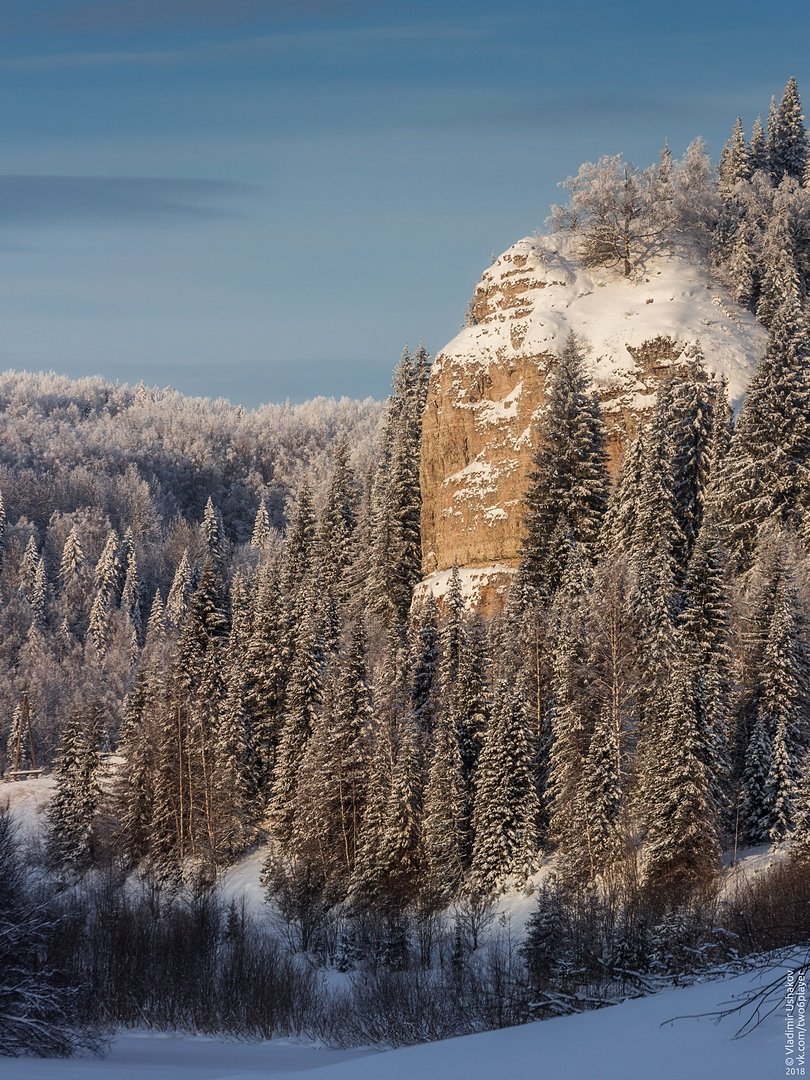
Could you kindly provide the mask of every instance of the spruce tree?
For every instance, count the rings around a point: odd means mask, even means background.
[[[158,646],[164,642],[166,634],[166,611],[159,588],[155,592],[147,621],[144,644],[146,649]]]
[[[114,802],[119,825],[121,854],[129,865],[137,865],[149,852],[154,796],[156,739],[153,728],[160,700],[158,682],[154,672],[144,667],[137,674],[133,688],[125,701],[124,718],[118,750],[124,764],[118,773],[114,794]]]
[[[305,479],[297,491],[295,502],[286,533],[281,573],[281,584],[282,592],[289,602],[293,602],[302,586],[312,572],[315,555],[316,524],[309,484]]]
[[[724,374],[715,387],[713,406],[713,418],[708,463],[708,481],[705,492],[705,511],[709,512],[711,501],[711,487],[715,477],[719,474],[723,463],[728,453],[734,428],[733,411],[730,406],[728,398],[728,380]]]
[[[429,359],[423,347],[413,357],[406,347],[394,377],[394,393],[388,403],[381,439],[381,444],[370,496],[370,571],[367,590],[374,611],[388,624],[406,625],[414,588],[421,579],[421,514],[420,461],[421,429],[429,375]]]
[[[85,555],[80,540],[77,528],[74,523],[63,545],[59,571],[59,581],[62,589],[68,589],[76,582],[80,580],[85,561]]]
[[[251,539],[251,547],[260,551],[264,548],[271,536],[272,530],[265,500],[261,498],[254,523]]]
[[[758,254],[755,247],[757,235],[753,227],[743,216],[734,232],[726,265],[727,278],[736,301],[747,308],[753,308],[754,300],[758,290],[759,275]]]
[[[773,754],[773,736],[770,730],[770,717],[761,709],[757,714],[746,750],[741,782],[740,807],[744,835],[752,844],[768,840],[772,823],[767,788]]]
[[[95,569],[93,595],[88,628],[88,638],[99,655],[103,657],[109,642],[111,616],[119,598],[119,580],[120,574],[118,537],[114,529],[109,535]]]
[[[421,854],[422,876],[420,890],[429,902],[438,907],[444,907],[458,891],[465,873],[468,845],[467,831],[469,823],[464,776],[456,729],[452,715],[443,714],[436,729],[431,762],[425,787],[421,835]]]
[[[40,556],[35,535],[31,533],[27,542],[20,562],[19,573],[20,586],[22,593],[30,604],[33,594],[35,578]]]
[[[794,583],[785,574],[777,585],[762,663],[754,726],[746,757],[743,781],[744,810],[747,832],[751,840],[776,839],[783,836],[791,821],[793,791],[808,738],[807,721],[807,705],[804,695],[808,670],[798,600]]]
[[[486,629],[482,619],[474,615],[466,621],[460,656],[455,694],[454,709],[457,735],[467,793],[468,817],[472,814],[473,779],[491,706],[489,687],[490,664],[486,636]]]
[[[417,790],[415,733],[406,674],[405,651],[397,629],[389,627],[375,673],[373,690],[374,718],[369,733],[367,755],[368,766],[365,804],[354,869],[350,885],[350,899],[360,906],[400,907],[408,898],[404,895],[414,883],[411,879],[416,863],[416,808]]]
[[[437,604],[432,594],[412,614],[409,643],[411,707],[421,743],[426,744],[431,738],[444,689],[440,683],[440,664],[444,662],[440,647]]]
[[[609,709],[603,709],[595,721],[577,793],[577,806],[582,816],[575,822],[581,833],[580,843],[587,852],[589,878],[593,879],[606,868],[619,853],[620,823],[622,796],[619,762],[620,749],[617,742],[615,725]]]
[[[794,827],[792,838],[796,856],[803,861],[810,859],[810,752],[806,752],[802,762],[799,780],[796,789],[794,807]]]
[[[764,166],[774,186],[779,183],[782,177],[778,160],[774,161],[774,147],[779,126],[778,115],[778,109],[775,97],[772,95],[770,101],[764,143],[765,162]]]
[[[807,162],[808,142],[796,79],[792,76],[787,83],[778,107],[772,111],[768,127],[767,147],[769,168],[775,184],[779,184],[786,175],[801,182]]]
[[[121,598],[121,608],[128,623],[133,646],[135,652],[142,639],[143,631],[141,608],[141,584],[139,579],[135,547],[133,542],[127,553],[125,578]]]
[[[718,871],[720,851],[717,815],[712,803],[708,770],[704,761],[705,702],[702,678],[694,656],[684,647],[674,665],[668,688],[657,748],[658,769],[654,775],[648,774],[642,796],[645,812],[646,836],[644,872],[647,886],[653,893],[669,900],[683,899],[696,889],[710,882]]]
[[[761,117],[757,116],[754,122],[749,147],[749,158],[752,175],[758,171],[768,169],[768,152],[766,144],[766,134]]]
[[[368,741],[374,720],[367,672],[366,639],[362,620],[358,620],[348,633],[346,648],[337,667],[332,670],[325,694],[325,704],[308,745],[296,801],[296,826],[297,846],[317,844],[329,878],[344,892],[348,889],[356,861],[360,834],[360,825],[366,798]]]
[[[218,575],[225,577],[226,545],[224,533],[224,528],[221,515],[215,507],[211,498],[209,497],[206,504],[201,525],[201,533],[205,548],[213,563]]]
[[[288,672],[288,659],[285,615],[277,570],[268,564],[260,568],[256,581],[252,628],[242,659],[245,670],[245,689],[244,704],[249,714],[252,731],[259,789],[266,798],[275,761],[283,719],[283,705]]]
[[[558,586],[560,573],[559,544],[562,535],[592,551],[599,535],[607,502],[608,483],[604,431],[597,399],[589,390],[583,357],[573,332],[567,339],[550,376],[545,409],[538,432],[538,446],[533,458],[533,466],[525,499],[524,524],[525,538],[522,553],[525,581],[541,596],[550,596]]]
[[[340,605],[347,599],[345,576],[351,558],[353,534],[357,523],[356,518],[357,491],[354,476],[349,462],[350,450],[347,436],[343,432],[335,442],[332,452],[331,470],[325,503],[319,524],[318,535],[321,569],[330,590]]]
[[[59,757],[55,772],[56,789],[48,809],[47,856],[49,864],[57,870],[80,874],[91,866],[94,853],[94,822],[100,796],[97,774],[99,733],[98,718],[94,710],[87,716],[74,711],[68,719],[60,743]]]
[[[191,851],[191,816],[189,754],[189,708],[187,699],[176,679],[170,681],[161,700],[156,719],[154,784],[148,833],[149,837],[148,868],[158,881],[176,886],[182,878],[182,868],[187,856]]]
[[[578,811],[579,784],[583,769],[590,731],[588,703],[586,695],[585,595],[581,585],[558,591],[551,613],[550,639],[553,643],[550,670],[550,699],[548,714],[551,736],[548,779],[545,792],[549,837],[564,857],[567,878],[578,878],[582,875],[575,865],[583,850]]]
[[[197,584],[188,602],[188,607],[181,633],[182,650],[191,664],[195,664],[208,654],[212,647],[221,645],[229,633],[230,625],[229,599],[224,581],[213,557],[206,552],[203,557]],[[189,674],[197,669],[191,667]]]
[[[636,527],[640,510],[640,497],[646,457],[646,429],[642,426],[628,447],[620,467],[616,483],[610,495],[599,552],[617,556],[622,554],[628,557],[634,557]]]
[[[765,798],[770,820],[769,836],[771,840],[778,841],[783,839],[793,824],[794,798],[798,769],[797,754],[795,744],[795,733],[789,730],[786,716],[780,716],[777,721],[776,728],[772,744],[769,770],[765,782]]]
[[[751,165],[741,118],[737,117],[730,137],[721,150],[720,161],[718,168],[718,189],[723,196],[727,198],[737,183],[748,179],[751,174]]]
[[[311,734],[322,703],[325,657],[323,643],[322,617],[318,600],[318,580],[312,577],[305,584],[301,600],[301,620],[295,640],[285,698],[283,727],[280,734],[272,783],[272,802],[270,808],[270,817],[274,838],[283,845],[290,837],[293,823],[298,775]]]
[[[721,537],[737,565],[743,569],[751,563],[759,530],[765,522],[799,527],[806,512],[810,447],[808,360],[810,356],[810,344],[798,296],[794,292],[779,308],[771,325],[767,350],[754,375],[732,438],[728,453],[715,479],[711,496],[713,519],[718,525]]]
[[[684,584],[682,604],[678,620],[680,639],[694,656],[702,677],[705,697],[705,708],[701,714],[705,727],[701,734],[703,748],[702,757],[708,772],[713,803],[720,815],[727,815],[730,807],[730,786],[733,751],[732,722],[729,701],[731,694],[731,667],[729,599],[726,577],[726,560],[715,531],[707,526],[703,530],[693,551]]]
[[[631,577],[624,559],[605,558],[596,567],[592,585],[582,598],[583,613],[580,698],[584,709],[611,728],[610,738],[615,754],[614,769],[621,798],[625,798],[633,763],[632,752],[636,738],[639,706],[644,700],[643,671],[631,600]],[[606,732],[601,738],[603,742],[609,738]]]
[[[539,843],[538,826],[540,808],[537,793],[533,751],[521,689],[501,681],[496,688],[492,713],[486,732],[477,770],[473,827],[474,831],[472,873],[477,886],[485,892],[496,891],[514,877],[523,880],[533,872],[537,864]]]
[[[675,511],[681,543],[674,548],[681,569],[688,561],[703,522],[713,444],[716,388],[709,382],[700,346],[685,349],[686,364],[673,379],[669,403],[671,455],[674,486]]]
[[[192,589],[192,573],[188,550],[185,549],[176,570],[166,603],[166,617],[168,625],[176,631],[180,628],[185,618],[188,606],[188,602]]]
[[[238,653],[230,658],[225,673],[225,684],[221,711],[217,719],[216,743],[214,749],[213,803],[218,833],[216,847],[219,857],[229,863],[256,839],[261,802],[257,797],[257,781],[250,719],[244,704],[245,680]]]
[[[423,781],[417,735],[412,717],[407,714],[398,719],[394,733],[394,756],[391,772],[391,783],[384,811],[376,857],[383,874],[385,902],[396,908],[411,901],[417,892],[421,873],[419,841],[423,791]]]
[[[392,785],[392,767],[394,755],[390,726],[379,714],[374,718],[369,736],[369,741],[365,798],[359,835],[357,841],[354,866],[349,885],[349,897],[353,903],[362,907],[383,899],[386,889],[386,866],[382,860],[383,842]]]
[[[47,620],[48,588],[44,558],[40,556],[35,569],[30,601],[33,625],[37,629],[41,631],[45,629]]]
[[[759,288],[756,309],[757,318],[766,326],[771,326],[780,308],[792,297],[800,294],[800,281],[797,269],[797,256],[794,229],[794,184],[784,180],[780,185],[775,197],[763,241],[758,267]]]

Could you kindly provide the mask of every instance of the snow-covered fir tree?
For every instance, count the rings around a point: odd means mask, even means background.
[[[469,819],[462,759],[459,746],[457,727],[452,711],[442,713],[435,732],[430,766],[425,787],[421,831],[421,860],[422,872],[420,887],[430,903],[443,907],[457,894],[467,868]]]
[[[746,180],[751,176],[751,162],[743,125],[741,118],[737,117],[730,137],[722,148],[718,168],[718,192],[727,199],[739,181]]]
[[[768,158],[765,129],[759,114],[754,121],[749,147],[749,157],[752,174],[760,170],[766,170],[768,166]]]
[[[546,408],[538,430],[538,447],[533,457],[533,466],[525,499],[523,560],[525,580],[542,596],[550,596],[558,586],[564,561],[563,544],[571,541],[592,550],[598,538],[607,502],[608,480],[604,432],[598,402],[590,390],[582,353],[575,337],[570,334],[553,370],[547,392]]]
[[[114,530],[108,537],[95,569],[93,601],[90,610],[88,633],[88,638],[99,655],[104,655],[109,641],[111,615],[119,599],[119,579],[120,575],[119,554],[119,538]]]
[[[269,540],[272,534],[272,529],[266,503],[264,498],[261,498],[254,523],[251,539],[251,547],[261,551]]]
[[[283,723],[280,732],[272,783],[272,801],[269,808],[273,835],[281,845],[291,837],[298,775],[322,702],[325,660],[323,638],[323,618],[319,600],[317,579],[313,577],[303,585],[299,607],[300,617],[290,664],[289,678],[286,688]]]
[[[580,842],[587,857],[589,879],[596,877],[618,858],[620,848],[622,796],[619,762],[620,749],[616,739],[616,728],[609,710],[605,709],[597,718],[591,735],[577,792],[576,807],[580,812],[576,821],[582,832]]]
[[[720,851],[718,818],[711,797],[709,772],[705,763],[705,702],[703,681],[695,656],[683,647],[674,666],[656,739],[658,770],[643,777],[643,802],[646,809],[646,841],[644,853],[644,872],[647,885],[653,892],[679,898],[710,882],[718,870]]]
[[[808,143],[796,78],[791,76],[786,85],[778,107],[773,107],[769,118],[766,145],[768,167],[775,183],[779,184],[786,175],[801,182],[807,161]]]
[[[527,720],[525,704],[520,687],[501,682],[495,687],[492,713],[488,723],[477,768],[473,825],[472,875],[478,887],[486,891],[499,890],[512,878],[523,880],[536,869],[539,850],[539,805],[534,764],[533,741]]]
[[[393,620],[401,625],[406,623],[414,587],[421,578],[421,550],[420,531],[421,497],[419,481],[419,448],[429,373],[429,358],[423,347],[412,356],[406,348],[394,378],[394,393],[389,400],[381,442],[380,454],[371,492],[370,579],[368,583],[370,599],[376,610],[387,620]]]
[[[47,855],[49,864],[60,871],[70,873],[81,873],[90,867],[93,857],[95,815],[99,804],[98,763],[99,726],[97,713],[93,709],[87,714],[73,713],[67,722],[61,742],[57,766],[55,770],[56,790],[48,808]]]
[[[793,291],[778,309],[771,325],[767,350],[755,373],[738,420],[727,455],[718,473],[711,498],[715,506],[714,517],[721,529],[721,537],[738,564],[744,566],[750,562],[761,526],[766,522],[800,527],[806,511],[807,476],[810,441],[808,410],[810,342],[798,295]]]
[[[799,620],[799,604],[795,585],[789,574],[783,573],[777,583],[759,673],[753,727],[746,755],[743,777],[743,810],[747,834],[754,841],[783,837],[791,822],[793,792],[808,739],[808,723],[806,695],[807,663],[803,629]]]
[[[796,852],[802,860],[810,859],[810,752],[807,752],[802,762],[799,780],[796,786],[794,802],[794,827],[791,838]]]
[[[182,625],[187,611],[189,597],[192,590],[192,572],[188,549],[184,549],[179,562],[167,597],[166,608],[166,616],[168,624],[176,631]]]

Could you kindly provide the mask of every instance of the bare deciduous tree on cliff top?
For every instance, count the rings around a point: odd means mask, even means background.
[[[586,266],[619,266],[628,278],[635,268],[659,242],[669,226],[669,221],[657,213],[651,194],[653,170],[641,170],[618,155],[600,157],[596,163],[584,162],[576,175],[565,180],[560,185],[571,192],[568,206],[553,206],[550,221],[554,228],[574,232],[581,239],[580,254]]]
[[[661,252],[683,233],[699,239],[711,226],[715,213],[716,192],[711,165],[701,139],[695,139],[681,159],[674,163],[667,147],[663,151],[659,163],[642,170],[624,159],[621,154],[602,156],[596,163],[584,162],[575,176],[567,178],[559,185],[571,192],[568,206],[553,205],[549,221],[553,229],[572,232],[580,239],[580,256],[586,266],[620,267],[627,278],[650,257]]]

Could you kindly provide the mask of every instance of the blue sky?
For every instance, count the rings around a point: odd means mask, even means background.
[[[332,394],[383,396],[403,343],[437,350],[458,330],[473,284],[496,252],[542,225],[560,181],[584,160],[619,151],[643,165],[656,158],[664,137],[678,154],[695,134],[704,136],[715,156],[739,112],[748,126],[794,73],[810,110],[809,15],[805,4],[594,2],[402,2],[345,0],[2,0],[0,7],[0,114],[3,132],[0,180],[0,366],[172,385],[186,392],[229,397],[247,404]]]

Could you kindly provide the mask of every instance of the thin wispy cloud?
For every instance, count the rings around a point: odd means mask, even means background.
[[[668,99],[637,95],[624,95],[597,93],[590,95],[554,95],[540,96],[528,101],[516,92],[511,98],[471,109],[448,109],[445,115],[436,114],[436,123],[442,125],[463,124],[475,127],[495,127],[499,129],[529,129],[546,134],[565,134],[584,127],[600,126],[620,120],[628,126],[640,121],[666,120],[673,115],[698,122],[706,116],[706,105],[696,98],[674,97]]]
[[[0,175],[0,225],[7,226],[40,224],[141,223],[150,219],[201,220],[229,217],[235,214],[234,201],[256,190],[246,185],[214,180],[178,178],[24,175]]]
[[[488,40],[495,26],[489,19],[464,21],[432,21],[404,24],[330,28],[307,31],[299,30],[256,35],[224,41],[188,44],[177,47],[158,49],[81,50],[0,57],[0,70],[18,71],[33,70],[74,70],[128,66],[168,66],[306,53],[328,52],[331,57],[348,58],[388,44],[396,46],[434,42],[444,44],[453,42],[466,43]]]
[[[377,10],[388,5],[377,0],[372,6],[371,0],[136,0],[5,0],[3,19],[4,33],[38,31],[99,34],[158,31],[184,25],[198,26],[202,24],[223,27],[261,21],[292,19],[301,20],[339,17],[360,13],[374,6]]]
[[[350,15],[367,9],[372,5],[361,0],[138,0],[137,4],[129,0],[83,0],[83,2],[68,4],[64,10],[52,16],[53,25],[69,29],[99,32],[161,29],[181,24],[206,22],[222,25],[240,24],[248,20],[329,18]]]

